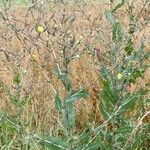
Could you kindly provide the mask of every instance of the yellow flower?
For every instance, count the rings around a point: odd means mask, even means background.
[[[119,80],[122,79],[123,75],[120,73],[118,73],[117,77]]]
[[[32,56],[35,60],[37,57],[37,55],[36,54],[32,54]]]
[[[41,26],[37,26],[37,32],[41,33],[44,32],[44,28]]]
[[[34,52],[33,53],[32,51],[31,56],[34,60],[38,59],[38,54]]]

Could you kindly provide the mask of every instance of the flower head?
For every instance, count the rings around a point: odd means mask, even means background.
[[[44,32],[44,28],[41,26],[37,26],[37,32],[40,33]]]
[[[123,75],[120,73],[118,73],[117,77],[119,80],[122,79]]]

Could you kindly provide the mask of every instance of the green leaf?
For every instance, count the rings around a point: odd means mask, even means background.
[[[88,133],[89,132],[84,131],[80,134],[79,139],[81,144],[86,144],[88,141],[90,137]]]
[[[90,143],[88,145],[86,144],[84,145],[79,149],[76,150],[80,150],[84,148],[87,150],[112,150],[112,145],[106,142],[104,142],[100,140],[95,140],[97,141],[94,141]]]
[[[17,85],[20,85],[21,81],[20,74],[19,73],[15,73],[13,78],[13,82]]]
[[[68,116],[69,126],[74,127],[75,123],[75,113],[73,107],[73,105],[71,104],[67,104],[68,106]]]
[[[20,105],[20,99],[18,93],[14,93],[16,94],[11,95],[10,99],[12,104],[14,104],[14,105],[19,107]]]
[[[121,134],[125,135],[131,132],[132,131],[132,127],[128,125],[126,126],[124,126],[120,128],[115,131],[115,134]]]
[[[0,126],[1,130],[2,128],[8,131],[10,134],[14,132],[19,132],[21,128],[18,124],[17,121],[12,119],[13,118],[9,118],[6,116],[2,116],[4,117],[0,118]]]
[[[71,103],[65,103],[64,108],[65,108],[62,113],[63,117],[62,120],[63,118],[63,124],[65,128],[72,127],[74,127],[75,123],[75,113],[73,108],[73,104]]]
[[[120,8],[124,5],[125,1],[126,0],[122,0],[121,3],[120,3],[116,6],[115,7],[112,11],[114,13]]]
[[[131,110],[133,110],[136,103],[136,101],[138,101],[140,97],[138,94],[129,94],[125,96],[126,98],[125,97],[120,107],[120,112],[122,112],[126,111],[130,109]]]
[[[111,114],[112,113],[116,103],[118,100],[119,99],[116,91],[115,90],[114,86],[113,85],[113,77],[112,79],[111,75],[108,70],[104,67],[101,70],[101,72],[102,76],[106,79],[102,81],[103,87],[103,89],[101,93],[100,105],[99,106],[101,112],[104,118],[106,119],[110,118]]]
[[[101,75],[104,79],[107,79],[111,80],[111,73],[109,71],[106,67],[102,67],[100,71]]]
[[[130,38],[127,42],[127,43],[124,49],[127,54],[127,55],[131,55],[131,54],[134,50],[134,44]]]
[[[93,141],[95,142],[90,143],[86,149],[87,150],[96,150],[100,148],[101,146],[101,142],[99,141]]]
[[[62,111],[63,107],[61,100],[59,96],[59,93],[57,93],[55,99],[55,108],[59,111],[61,112]]]
[[[105,16],[108,22],[109,21],[111,23],[113,23],[114,19],[110,11],[106,9],[105,12]]]
[[[11,141],[8,140],[6,144],[1,147],[1,150],[9,150],[12,146],[13,148],[12,144],[13,145],[14,140],[9,140]]]
[[[63,74],[59,75],[59,78],[62,82],[66,90],[69,91],[71,90],[71,85],[70,81],[68,77],[68,74],[66,73],[61,73]]]
[[[62,111],[62,117],[63,125],[66,129],[68,126],[68,118],[67,111],[65,110]]]
[[[118,99],[117,95],[116,95],[113,87],[109,81],[110,80],[104,80],[103,83],[103,89],[101,95],[102,99],[106,101],[108,103],[109,103],[114,106],[114,105],[117,101]]]
[[[102,116],[106,119],[109,119],[111,115],[110,112],[110,108],[109,110],[110,106],[109,108],[107,104],[104,100],[101,100],[101,102],[99,106]]]
[[[53,74],[57,76],[58,78],[59,79],[60,79],[63,84],[65,88],[68,92],[71,90],[71,83],[68,77],[68,73],[64,71],[62,72],[61,72],[57,69],[56,68],[53,70]]]
[[[66,141],[65,141],[61,139],[52,137],[47,137],[49,138],[44,138],[43,141],[42,139],[40,144],[46,147],[51,150],[67,150],[68,145],[67,145]]]
[[[64,128],[65,127],[74,127],[75,123],[75,113],[73,109],[73,102],[76,100],[80,100],[78,99],[84,98],[88,96],[87,92],[83,90],[78,90],[80,91],[73,91],[69,92],[67,96],[64,100],[65,103],[64,104],[63,119]]]
[[[115,22],[115,24],[113,26],[112,36],[112,40],[115,42],[120,42],[122,38],[122,35],[121,26],[119,22]]]
[[[71,91],[69,94],[65,99],[65,103],[68,103],[76,101],[74,100],[80,100],[78,99],[84,98],[88,96],[88,93],[87,92],[83,90],[78,90],[80,91]]]

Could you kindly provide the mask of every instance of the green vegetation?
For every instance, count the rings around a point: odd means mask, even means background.
[[[13,8],[14,7],[18,7],[19,5],[19,7],[30,6],[31,4],[31,0],[14,0],[10,1],[10,2]],[[0,7],[1,7],[5,6],[3,5],[6,4],[7,0],[1,0],[0,3]]]
[[[41,3],[36,5],[27,11],[26,17],[31,15],[30,19],[32,23],[27,22],[26,18],[19,20],[7,12],[6,7],[12,8],[6,1],[1,1],[5,7],[0,13],[0,19],[4,22],[2,31],[5,29],[11,33],[1,33],[0,41],[5,41],[1,51],[3,52],[6,57],[5,63],[9,66],[9,57],[12,57],[13,66],[11,70],[13,75],[11,81],[11,85],[8,85],[0,78],[0,98],[4,100],[7,107],[3,107],[0,111],[0,150],[7,150],[74,150],[148,150],[150,141],[150,123],[144,119],[150,115],[150,111],[148,110],[149,102],[150,83],[144,80],[145,75],[149,68],[149,58],[150,54],[146,47],[146,37],[141,37],[135,41],[139,23],[133,11],[133,5],[123,0],[117,4],[110,0],[109,5],[102,14],[102,19],[92,17],[84,12],[83,8],[89,8],[90,4],[84,3],[80,6],[81,1],[75,2],[75,8],[68,8],[66,3],[62,1],[56,1],[56,9],[51,8],[53,13],[49,20],[48,16]],[[76,108],[78,103],[82,103],[93,96],[88,88],[93,87],[94,83],[99,84],[96,95],[96,100],[98,108],[94,107],[98,114],[102,119],[102,121],[95,121],[92,113],[83,126],[79,127]],[[87,63],[91,59],[94,72],[98,75],[94,81],[88,85],[79,81],[75,84],[73,79],[77,77],[72,73],[71,64],[80,59],[82,60],[85,55]],[[50,117],[55,117],[57,121],[52,121],[47,122],[55,125],[45,129],[43,125],[45,121],[41,121],[40,128],[37,126],[39,119],[45,117],[47,111],[53,112]],[[80,32],[80,23],[76,25],[75,21],[78,16],[76,16],[76,8],[80,9],[81,14],[89,21],[85,26],[83,33]],[[102,53],[89,42],[94,36],[93,44],[98,38],[98,44],[104,44],[104,52]],[[41,105],[46,105],[46,108],[42,110],[44,115],[41,114],[36,117],[36,112],[31,112],[36,102],[39,106],[39,112],[42,107]],[[120,10],[124,6],[127,10],[126,26],[123,23],[122,18],[119,17]],[[30,2],[26,0],[18,0],[17,4],[27,5]],[[97,19],[106,23],[105,26],[106,30],[101,28],[103,23],[97,24]],[[10,39],[15,38],[16,48],[12,47]],[[45,99],[43,104],[40,103],[43,97],[41,95],[48,96],[48,103]],[[41,90],[35,83],[40,81],[44,85]],[[27,65],[27,59],[22,63],[22,58],[30,58],[31,64]],[[25,66],[30,68],[28,73],[22,69]],[[47,61],[51,61],[50,67],[45,65]],[[136,89],[131,89],[132,85],[138,85]],[[81,76],[83,72],[78,69],[77,72]],[[48,105],[50,101],[54,101],[53,106]],[[29,80],[29,90],[25,89]],[[82,110],[86,109],[87,106],[82,105]],[[9,43],[11,51],[8,52]],[[46,95],[44,95],[44,87],[46,90]],[[96,28],[101,29],[96,33]],[[31,49],[36,49],[37,54]],[[47,59],[49,53],[51,57]],[[30,73],[35,70],[35,74]],[[40,96],[40,101],[36,101]],[[81,116],[81,120],[86,119]],[[88,34],[85,33],[90,30]]]

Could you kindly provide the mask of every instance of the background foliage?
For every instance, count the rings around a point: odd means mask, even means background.
[[[111,0],[106,1],[66,0],[34,0],[30,1],[24,0],[17,1],[11,0],[3,0],[0,4],[1,5],[0,14],[0,95],[1,102],[0,107],[0,148],[3,150],[9,149],[13,150],[18,149],[28,150],[32,149],[69,150],[116,150],[149,149],[150,136],[149,85],[149,69],[150,9],[150,4],[149,0],[140,1],[124,0],[117,1]]]

